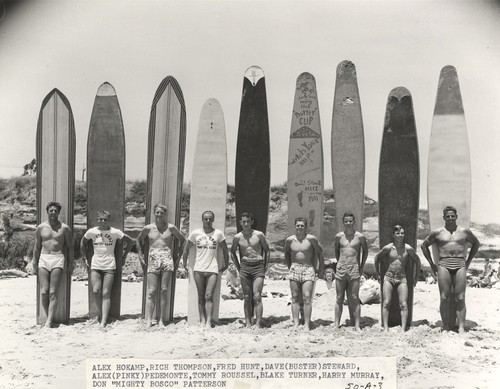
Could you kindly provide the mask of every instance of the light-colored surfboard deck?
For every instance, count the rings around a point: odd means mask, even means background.
[[[307,219],[308,225],[308,233],[314,235],[320,240],[323,217],[323,189],[324,185],[323,174],[323,154],[321,128],[315,79],[310,73],[303,73],[297,77],[289,142],[287,191],[288,203],[288,228],[290,236],[295,233],[294,222],[297,217],[303,217]]]
[[[458,215],[457,224],[463,227],[470,227],[471,201],[471,167],[469,146],[466,123],[457,72],[453,66],[445,66],[441,71],[440,75],[429,145],[427,184],[427,193],[430,227],[432,231],[444,226],[442,209],[449,205],[456,207]],[[455,303],[453,294],[450,307],[451,319],[456,318]],[[437,249],[433,245],[433,258],[436,264],[440,261]]]
[[[154,221],[154,205],[158,203],[166,205],[168,210],[167,221],[180,229],[182,195],[184,172],[186,133],[186,112],[184,99],[182,91],[175,77],[169,76],[163,79],[156,92],[153,100],[150,117],[148,141],[147,190],[146,225]],[[166,319],[169,323],[173,320],[176,274],[172,273],[168,282],[169,286],[167,297],[167,312]],[[161,290],[159,286],[153,318],[159,320],[161,316],[160,306]],[[143,287],[142,310],[143,318],[145,313],[147,286],[147,277],[144,277]],[[179,245],[179,242],[174,238],[174,246],[172,253],[176,262]],[[146,260],[149,249],[147,243],[144,253]]]
[[[394,225],[399,224],[405,229],[405,242],[416,250],[419,201],[419,158],[417,134],[411,94],[406,88],[398,87],[391,91],[388,98],[385,118],[379,170],[379,244],[381,248],[393,241],[392,234]],[[408,315],[407,328],[411,325],[413,306],[414,261],[410,261],[411,265],[406,270],[408,289]],[[395,288],[392,295],[389,316],[389,326],[401,325],[401,320],[397,289]],[[386,270],[385,265],[381,262],[381,276],[383,280]],[[383,282],[381,288],[381,300],[383,303]]]
[[[125,138],[121,112],[115,89],[111,84],[105,82],[98,88],[95,99],[89,128],[87,148],[87,229],[97,225],[97,212],[102,209],[106,210],[111,213],[109,225],[124,232],[125,198]],[[111,305],[109,316],[116,319],[120,318],[121,297],[122,253],[122,244],[117,244],[115,249],[116,267],[111,295]],[[89,298],[89,318],[96,318],[98,314],[96,303],[92,291],[91,281],[89,276],[88,288]],[[92,242],[88,243],[92,254],[93,252]]]
[[[216,99],[211,98],[206,101],[201,110],[198,132],[196,143],[191,183],[190,214],[190,233],[197,229],[202,228],[202,213],[207,210],[213,211],[215,216],[213,227],[225,233],[227,181],[227,151],[225,125],[222,107]],[[195,250],[192,246],[189,256],[188,316],[188,323],[197,324],[199,320],[197,288],[194,279]],[[219,275],[214,293],[214,300],[213,321],[218,322],[220,299],[221,275]],[[222,251],[219,247],[218,254],[219,267],[224,263]]]
[[[256,66],[252,66],[246,70],[244,77],[239,121],[235,170],[235,198],[236,220],[240,220],[240,215],[244,212],[249,212],[253,214],[254,218],[253,228],[265,233],[267,227],[269,200],[270,178],[270,151],[269,130],[265,78],[262,69]],[[241,232],[241,226],[237,222],[237,230]]]
[[[356,68],[352,62],[346,60],[338,64],[337,71],[332,120],[331,153],[332,177],[336,214],[336,233],[344,230],[342,217],[346,211],[355,215],[356,230],[362,232],[363,222],[364,191],[365,173],[365,156],[364,133],[360,100],[357,82]]]
[[[63,205],[58,219],[73,229],[73,209],[75,185],[75,145],[76,147],[74,120],[70,104],[66,97],[58,90],[54,88],[45,98],[42,103],[38,120],[36,141],[37,181],[37,225],[47,219],[45,208],[49,201],[57,201]],[[57,293],[58,303],[55,314],[54,321],[60,323],[68,323],[70,315],[71,274],[66,270]],[[37,324],[45,324],[46,317],[41,304],[40,285],[37,276],[37,303],[36,318]]]

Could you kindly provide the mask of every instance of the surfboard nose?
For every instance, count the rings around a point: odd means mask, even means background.
[[[264,73],[262,69],[258,66],[253,65],[255,66],[250,66],[245,72],[244,77],[246,78],[255,86],[260,79],[264,77]]]
[[[116,96],[116,92],[114,87],[108,82],[104,82],[98,89],[97,93],[95,94],[98,96]]]

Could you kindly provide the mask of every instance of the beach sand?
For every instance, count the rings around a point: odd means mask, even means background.
[[[187,324],[187,279],[177,279],[174,324],[145,329],[144,321],[140,318],[142,283],[122,283],[122,318],[101,331],[95,323],[87,322],[87,282],[72,282],[71,319],[69,324],[50,329],[35,327],[35,276],[0,280],[0,316],[4,319],[0,331],[0,388],[67,388],[76,389],[85,387],[85,358],[148,358],[172,360],[182,358],[263,358],[368,357],[393,356],[397,357],[398,388],[497,388],[500,376],[500,338],[499,289],[483,289],[469,288],[466,295],[467,309],[467,333],[459,335],[453,332],[441,333],[438,306],[439,296],[437,284],[428,285],[422,282],[416,285],[412,328],[407,333],[399,333],[395,327],[387,335],[380,330],[380,304],[362,305],[362,331],[356,334],[351,327],[333,328],[333,293],[328,292],[324,281],[318,281],[313,312],[313,331],[293,330],[288,303],[290,299],[288,281],[266,280],[264,290],[268,295],[263,299],[265,320],[263,329],[246,329],[243,325],[243,301],[231,299],[221,301],[219,325],[209,331]],[[230,291],[223,280],[222,295],[227,295]],[[347,307],[344,307],[343,323],[348,315]]]

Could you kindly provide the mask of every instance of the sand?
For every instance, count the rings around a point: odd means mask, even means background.
[[[333,297],[322,280],[317,283],[313,319],[314,328],[311,332],[294,331],[290,320],[289,289],[287,281],[266,280],[264,289],[268,297],[263,299],[265,320],[263,329],[243,329],[243,302],[239,300],[222,300],[220,306],[221,318],[218,326],[208,331],[187,324],[187,280],[178,279],[176,292],[175,323],[164,327],[144,328],[144,322],[140,317],[142,283],[124,283],[122,291],[122,319],[111,323],[104,331],[87,321],[87,282],[72,282],[71,322],[53,329],[35,327],[35,277],[26,278],[0,279],[0,315],[4,320],[0,330],[0,388],[85,388],[85,358],[149,358],[164,359],[197,358],[358,357],[397,356],[398,388],[494,388],[500,377],[499,361],[500,339],[500,289],[483,289],[469,288],[466,295],[468,307],[467,332],[460,335],[454,332],[440,333],[437,285],[419,283],[416,288],[412,328],[407,333],[399,333],[394,328],[388,335],[380,330],[380,304],[362,305],[362,331],[356,334],[351,327],[333,329]],[[226,296],[229,292],[223,281],[222,294]],[[348,314],[345,306],[343,320]]]

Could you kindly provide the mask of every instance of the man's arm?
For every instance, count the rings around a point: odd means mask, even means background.
[[[431,253],[429,249],[430,246],[436,242],[437,231],[432,231],[426,238],[423,242],[421,246],[421,249],[424,256],[427,260],[430,265],[432,272],[437,276],[438,269],[432,258]]]
[[[187,239],[185,243],[182,257],[183,259],[183,264],[187,272],[188,268],[188,257],[190,248],[194,245],[194,243],[188,239]]]
[[[360,239],[362,254],[361,262],[360,267],[360,273],[362,276],[363,272],[364,266],[366,262],[368,255],[368,248],[367,241],[365,236],[361,235]]]
[[[241,266],[239,262],[237,254],[239,242],[239,234],[237,234],[233,239],[231,247],[231,256],[232,260],[236,267],[239,273]]]
[[[176,253],[175,258],[175,264],[174,262],[175,269],[177,269],[181,259],[183,252],[183,248],[186,240],[185,238],[180,231],[175,225],[171,225],[170,230],[172,234],[179,242],[178,252]]]
[[[264,269],[267,269],[267,266],[269,262],[270,252],[269,245],[264,234],[260,232],[259,236],[260,242],[263,249],[264,267]]]
[[[472,232],[471,230],[467,228],[466,230],[467,236],[467,241],[472,244],[471,248],[470,249],[468,257],[466,261],[466,268],[468,269],[469,266],[472,260],[479,250],[480,244],[477,238]]]
[[[33,253],[33,270],[36,275],[38,272],[38,266],[42,245],[41,235],[40,231],[41,227],[39,225],[36,229],[35,236],[35,241]]]
[[[420,259],[414,249],[409,245],[407,245],[407,251],[410,258],[412,260],[416,263],[415,264],[414,270],[415,269],[413,276],[414,282],[414,287],[416,285],[420,272],[421,263]]]
[[[83,236],[80,242],[80,251],[84,260],[85,264],[88,268],[90,268],[90,264],[87,256],[88,256],[87,248],[88,240],[85,236]]]
[[[284,249],[285,263],[290,270],[290,268],[292,263],[291,252],[291,240],[290,238],[286,238]]]
[[[380,261],[389,253],[390,249],[390,245],[386,245],[375,255],[374,259],[374,263],[375,269],[380,278],[381,275],[380,272]]]
[[[124,265],[128,254],[132,248],[134,241],[130,236],[124,233],[122,240],[124,244],[124,251],[122,257],[122,265]]]
[[[219,243],[221,248],[223,252],[224,260],[224,264],[223,268],[219,269],[220,274],[221,273],[225,271],[228,267],[229,263],[229,256],[227,244],[225,239]]]
[[[68,225],[67,227],[66,225],[64,232],[65,248],[66,248],[65,263],[67,263],[67,270],[68,270],[70,274],[72,274],[74,269],[74,254],[73,239],[73,235],[71,230]]]
[[[319,262],[318,277],[323,279],[324,277],[324,260],[323,249],[318,241],[316,237],[311,237],[313,238],[309,239],[314,249],[315,255],[316,256],[317,256]]]
[[[145,272],[147,268],[147,265],[144,259],[143,247],[144,249],[145,247],[145,240],[147,237],[149,233],[149,226],[145,226],[141,231],[136,241],[136,247],[139,260],[142,267]]]

